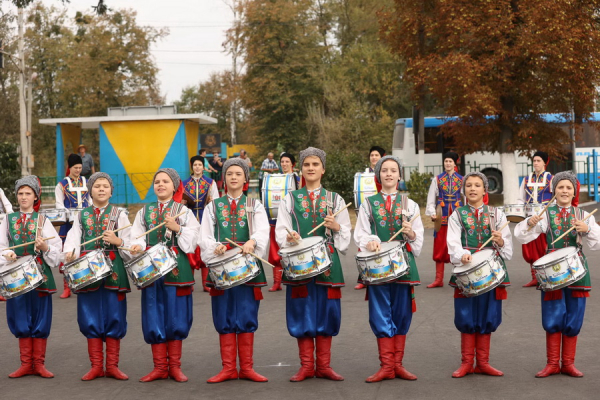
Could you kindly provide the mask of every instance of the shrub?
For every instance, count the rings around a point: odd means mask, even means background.
[[[357,172],[364,171],[365,167],[365,159],[360,155],[355,153],[328,151],[326,161],[326,172],[323,178],[323,187],[338,194],[343,197],[346,202],[353,202],[353,196],[354,176]]]
[[[407,188],[409,192],[409,197],[414,201],[420,206],[426,206],[427,196],[429,188],[431,184],[431,180],[433,177],[433,173],[420,173],[417,171],[413,171],[410,176],[410,180],[406,184]]]
[[[17,204],[16,199],[16,195],[14,192],[15,181],[21,177],[20,172],[19,155],[17,151],[17,144],[8,142],[0,142],[0,186],[9,200],[13,205]]]

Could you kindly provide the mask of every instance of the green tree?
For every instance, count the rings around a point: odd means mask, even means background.
[[[16,143],[12,142],[0,142],[0,188],[3,188],[7,197],[12,204],[16,204],[16,196],[14,189],[15,181],[20,178],[21,172],[19,162],[19,157]]]

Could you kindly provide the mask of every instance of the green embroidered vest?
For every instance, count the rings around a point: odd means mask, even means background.
[[[250,240],[250,232],[248,220],[248,213],[246,209],[247,198],[244,194],[239,198],[237,206],[236,213],[232,214],[229,200],[227,195],[213,201],[215,209],[215,226],[214,235],[216,240],[224,245],[233,246],[225,239],[229,239],[241,245]],[[258,287],[267,285],[266,276],[261,262],[257,258],[256,262],[261,272],[255,278],[245,283],[245,285]],[[212,284],[212,280],[209,274],[208,281]]]
[[[382,194],[378,194],[368,197],[367,200],[371,210],[371,233],[379,237],[382,242],[387,242],[396,232],[402,228],[403,216],[403,212],[408,206],[408,197],[397,194],[395,201],[392,205],[390,212],[386,211],[385,200]],[[407,244],[407,261],[410,268],[409,273],[392,282],[413,285],[420,285],[420,279],[415,258],[410,248],[410,244]],[[395,240],[405,242],[402,236],[398,235]]]
[[[194,277],[186,254],[178,248],[177,241],[177,236],[175,232],[171,232],[171,236],[167,244],[176,254],[178,266],[167,274],[164,281],[165,285],[174,286],[190,286],[195,284]],[[171,215],[176,215],[186,208],[182,205],[171,200],[163,209],[161,213],[157,202],[150,203],[145,205],[143,211],[144,224],[147,230],[151,229],[163,222],[166,216],[171,214],[171,210],[176,209]],[[161,242],[167,242],[166,236],[168,229],[164,225],[146,235],[146,243],[149,248]],[[177,219],[184,217],[185,215]]]
[[[34,211],[25,223],[20,220],[21,212],[16,212],[7,215],[9,242],[11,246],[27,243],[35,240],[37,227],[38,213]],[[38,291],[48,293],[56,293],[56,287],[52,272],[50,267],[41,255],[37,258],[42,267],[44,278],[44,282],[35,289]],[[27,246],[13,249],[18,258],[29,255],[36,256],[35,249],[35,244],[31,244]]]
[[[548,229],[546,233],[546,238],[548,246],[547,253],[549,253],[556,249],[568,247],[580,247],[579,240],[579,235],[576,230],[573,230],[563,238],[555,243],[551,244],[554,240],[560,236],[572,226],[572,222],[576,219],[580,220],[584,218],[582,210],[576,207],[570,207],[566,221],[560,217],[560,207],[556,205],[552,205],[546,210],[549,223]],[[584,261],[583,263],[587,272],[585,276],[579,280],[568,286],[569,289],[578,290],[590,291],[592,287],[590,273],[585,255],[581,252]]]
[[[111,290],[115,290],[121,292],[130,292],[130,284],[124,266],[124,262],[115,245],[111,245],[105,246],[103,240],[99,240],[94,242],[86,244],[82,250],[82,254],[99,249],[104,249],[105,256],[108,258],[113,254],[112,267],[113,273],[104,279],[104,288]],[[115,207],[109,204],[99,216],[99,222],[98,222],[92,206],[83,209],[80,214],[80,220],[82,236],[80,241],[83,243],[93,239],[102,235],[104,231],[108,229],[110,216]],[[102,280],[82,288],[76,292],[87,292],[97,290],[102,284]],[[119,228],[116,224],[112,228],[113,231]],[[118,218],[119,214],[117,211],[114,218]]]
[[[472,254],[478,251],[479,247],[491,237],[491,226],[492,218],[495,214],[495,208],[485,205],[483,206],[482,213],[478,222],[475,217],[475,213],[471,209],[469,205],[458,207],[455,211],[459,215],[461,224],[461,241],[463,248],[469,250]],[[501,285],[506,286],[510,286],[510,280],[504,259],[500,257],[503,268],[505,271],[505,278]],[[456,287],[456,276],[452,274],[450,285]],[[483,249],[495,249],[491,241]]]
[[[307,188],[304,187],[290,193],[293,199],[292,220],[293,230],[299,233],[301,237],[308,237],[307,233],[324,221],[328,212],[327,195],[327,191],[321,187],[320,195],[315,201],[314,207],[310,199]],[[311,236],[320,236],[325,238],[332,264],[330,269],[314,277],[316,284],[335,287],[340,287],[344,286],[344,279],[340,259],[337,250],[334,246],[333,237],[326,232],[326,228],[323,226],[311,234]],[[312,278],[305,280],[288,280],[284,273],[283,279],[283,283],[289,285],[300,285],[307,284]],[[330,194],[332,201],[329,209],[332,209],[338,195],[332,192]]]

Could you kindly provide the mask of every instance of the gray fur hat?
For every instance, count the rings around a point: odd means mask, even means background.
[[[34,190],[34,192],[39,199],[41,195],[41,187],[40,182],[38,177],[34,175],[29,175],[23,177],[15,182],[15,193],[17,193],[20,188],[24,186],[27,186]]]
[[[114,186],[112,178],[106,173],[102,172],[97,172],[93,174],[92,174],[88,180],[87,181],[87,188],[91,198],[91,196],[92,188],[96,180],[102,178],[106,179],[109,183],[111,188],[111,194],[115,193],[114,192]]]
[[[384,162],[390,160],[395,161],[398,165],[398,166],[400,173],[400,178],[402,178],[402,167],[400,159],[398,157],[391,155],[387,155],[383,157],[377,162],[377,163],[374,169],[375,176],[377,180],[381,183],[380,174],[382,166]]]
[[[464,176],[461,191],[464,196],[465,194],[465,186],[466,182],[469,177],[474,176],[481,178],[484,184],[485,193],[487,193],[489,188],[489,182],[487,177],[482,173],[478,171],[474,171],[476,172],[471,172],[467,174]]]
[[[301,151],[299,155],[299,158],[300,168],[302,168],[303,163],[306,158],[310,156],[315,156],[317,157],[321,160],[324,170],[326,166],[326,154],[323,150],[313,147],[309,147],[306,149]]]
[[[155,174],[153,178],[153,183],[156,178],[157,175],[162,172],[163,173],[167,174],[171,179],[173,183],[175,192],[177,191],[181,182],[181,177],[180,179],[179,175],[175,169],[169,168],[160,168]]]
[[[567,180],[571,182],[575,191],[577,191],[577,178],[575,174],[571,171],[563,171],[554,175],[552,179],[552,192],[555,193],[558,183],[563,180]]]
[[[222,169],[222,173],[224,177],[226,174],[227,169],[232,166],[237,166],[241,167],[243,171],[245,176],[246,182],[249,182],[249,168],[247,162],[242,159],[238,157],[234,157],[229,159],[224,162]]]

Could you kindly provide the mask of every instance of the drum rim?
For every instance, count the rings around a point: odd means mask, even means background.
[[[27,262],[24,261],[19,264],[13,266],[13,264],[25,259],[29,257],[32,260],[37,264],[39,264],[36,259],[31,255],[25,255],[27,256],[23,256],[19,257],[13,262],[5,266],[0,268],[0,276],[1,276],[5,275],[20,267]],[[8,268],[5,271],[4,268]]]
[[[246,256],[248,256],[241,253],[238,248],[232,248],[234,249],[227,250],[225,253],[214,258],[205,264],[210,268],[220,266],[233,260],[239,258]],[[233,255],[227,258],[219,259],[220,258],[225,257],[229,252],[236,251],[237,249],[238,253],[233,253]]]
[[[93,250],[88,252],[84,255],[81,255],[76,259],[64,265],[62,269],[65,270],[70,266],[75,263],[79,260],[85,257],[87,258],[89,254],[90,255],[95,254],[99,252],[101,252],[104,256],[104,250],[102,249],[95,249]]]
[[[358,261],[366,261],[380,257],[378,256],[383,256],[388,254],[397,247],[400,247],[401,252],[405,252],[406,246],[405,248],[405,243],[398,241],[394,241],[390,242],[382,242],[381,244],[382,248],[383,246],[394,245],[387,250],[383,250],[383,249],[378,252],[374,252],[368,251],[360,252],[356,254],[355,259]]]
[[[462,268],[473,263],[473,260],[469,263],[454,267],[452,273],[455,275],[464,275],[469,273],[473,270],[480,266],[482,264],[489,259],[489,257],[478,263],[473,265],[463,271],[457,271],[457,269]],[[487,251],[492,251],[492,255],[493,255],[497,258],[501,258],[494,249],[484,249],[476,253],[481,253],[484,251],[489,250]]]
[[[308,250],[313,248],[322,243],[324,245],[326,244],[325,239],[321,236],[311,236],[304,238],[302,238],[302,242],[296,245],[284,248],[280,248],[279,252],[278,252],[280,256],[293,256],[304,252]],[[303,246],[305,241],[311,241],[316,238],[320,238],[320,240],[315,242],[314,244],[310,245]],[[294,249],[294,251],[290,251],[290,249]],[[304,247],[297,247],[302,246]]]
[[[333,261],[329,260],[329,264],[325,266],[326,267],[320,270],[318,269],[308,274],[303,275],[293,278],[289,276],[286,272],[286,267],[283,267],[284,273],[286,276],[286,278],[292,281],[300,281],[304,280],[309,279],[322,273],[326,272],[330,269],[331,269],[333,265]]]
[[[557,250],[553,252],[545,254],[545,255],[541,257],[532,264],[533,269],[543,269],[547,266],[557,264],[560,260],[564,260],[570,256],[580,253],[577,247],[575,246],[569,246]],[[575,252],[566,254],[564,256],[554,259],[553,262],[547,262],[543,264],[536,264],[545,257],[551,255],[553,255],[560,251],[567,250],[571,249],[575,249]]]
[[[221,286],[217,285],[216,281],[212,281],[216,289],[221,290],[225,290],[241,285],[248,283],[251,280],[257,277],[260,273],[260,268],[257,264],[257,268],[256,272],[251,274],[246,277],[247,279],[243,281],[239,281],[235,282],[235,284],[227,286]]]

